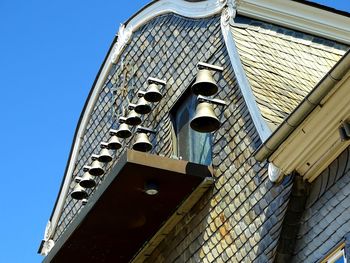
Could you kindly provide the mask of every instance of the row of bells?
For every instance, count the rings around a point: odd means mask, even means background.
[[[106,147],[102,149],[98,158],[93,161],[89,170],[85,172],[83,176],[75,187],[71,194],[72,198],[80,200],[86,199],[88,195],[85,189],[95,187],[96,183],[93,177],[103,175],[105,172],[100,163],[106,163],[112,161],[112,156],[109,149],[116,150],[121,149],[122,145],[118,138],[129,138],[132,134],[128,125],[135,126],[141,124],[142,120],[139,114],[148,114],[152,110],[150,102],[157,102],[161,100],[162,96],[156,84],[151,83],[144,96],[139,99],[133,110],[130,111],[125,120],[125,123],[120,124],[119,128],[111,137]],[[193,130],[204,133],[212,132],[218,129],[221,124],[214,112],[212,105],[207,102],[200,102],[197,106],[195,115],[191,121],[190,125]],[[199,69],[195,82],[192,86],[192,92],[197,95],[211,96],[217,93],[218,89],[217,84],[213,78],[211,72],[207,69]],[[136,136],[135,141],[133,145],[133,149],[139,151],[146,152],[150,151],[153,147],[146,133],[139,132]]]
[[[102,163],[107,163],[113,160],[110,150],[117,150],[121,148],[121,144],[117,135],[112,135],[106,147],[102,148],[100,154],[93,161],[89,168],[79,180],[79,182],[72,191],[71,196],[73,199],[82,200],[87,198],[88,194],[85,189],[88,188],[92,188],[96,186],[96,183],[94,179],[96,177],[102,176],[105,172],[102,166]],[[133,149],[137,151],[146,152],[150,151],[153,147],[146,133],[138,133],[136,136],[135,141],[133,145]],[[131,132],[126,124],[124,126],[122,123],[118,131],[120,132],[119,135],[123,135],[122,139],[123,138],[127,138],[131,136]]]
[[[121,149],[122,145],[118,138],[129,138],[132,134],[128,125],[135,126],[141,124],[142,120],[139,114],[146,114],[150,113],[152,109],[150,103],[158,102],[162,99],[162,95],[159,90],[157,84],[151,83],[143,96],[138,101],[133,110],[131,110],[126,118],[125,123],[120,124],[118,129],[111,137],[107,144],[107,147],[102,148],[99,156],[94,160],[89,168],[79,180],[72,192],[71,197],[78,200],[85,200],[88,196],[86,189],[96,187],[96,182],[93,177],[102,176],[105,172],[100,163],[109,163],[113,158],[109,150],[116,150]],[[133,149],[139,151],[146,152],[150,151],[153,147],[146,133],[141,132],[136,135],[135,142],[133,145]]]
[[[71,196],[73,199],[82,200],[86,199],[88,196],[86,189],[95,187],[96,185],[95,177],[97,177],[102,176],[105,172],[105,171],[102,166],[101,163],[106,163],[112,161],[112,156],[108,148],[102,148],[100,155],[95,158],[92,163],[90,167],[86,168],[84,173],[82,177],[76,180],[78,182],[71,193]]]

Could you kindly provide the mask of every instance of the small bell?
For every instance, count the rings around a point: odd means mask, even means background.
[[[144,97],[142,97],[138,100],[137,104],[136,104],[134,109],[136,113],[141,114],[146,114],[150,113],[152,109],[148,101],[146,101]]]
[[[162,98],[163,96],[159,90],[157,84],[153,83],[150,83],[150,84],[144,95],[144,99],[149,102],[159,102]]]
[[[199,69],[197,74],[195,83],[192,86],[192,92],[197,95],[210,96],[216,94],[218,90],[218,88],[217,84],[213,78],[212,74],[211,73],[208,69]]]
[[[94,156],[92,157],[93,161],[90,168],[89,173],[94,176],[102,176],[105,172],[103,168],[101,167],[101,163],[98,159],[98,156]]]
[[[148,138],[147,134],[143,132],[141,132],[136,135],[135,143],[133,145],[133,149],[137,151],[145,152],[149,152],[152,148],[153,147],[151,143]]]
[[[119,128],[116,132],[117,137],[122,138],[127,138],[131,136],[132,134],[127,124],[125,123],[121,123],[123,124],[120,124]]]
[[[139,125],[142,121],[138,113],[135,112],[135,110],[131,110],[126,118],[125,123],[128,125],[134,126]]]
[[[88,194],[82,186],[78,184],[76,184],[76,185],[71,193],[71,197],[74,199],[79,200],[81,200],[88,197]]]
[[[96,186],[96,183],[93,176],[88,172],[85,172],[79,184],[81,184],[79,185],[85,188],[92,188]]]
[[[221,124],[219,120],[215,115],[214,111],[211,104],[207,102],[202,102],[197,105],[196,111],[195,115],[191,121],[190,125],[193,130],[203,133],[207,133],[212,132],[218,129],[219,129]]]
[[[119,140],[117,136],[116,135],[112,135],[109,141],[108,142],[108,148],[112,150],[117,150],[121,148],[122,146],[122,145]]]
[[[112,161],[113,158],[111,154],[109,149],[108,148],[108,144],[106,143],[101,143],[101,147],[102,149],[99,155],[98,159],[100,162],[107,163],[111,161]]]

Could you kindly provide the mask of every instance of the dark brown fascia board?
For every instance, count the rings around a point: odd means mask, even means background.
[[[263,161],[269,158],[278,148],[289,136],[308,116],[322,100],[332,89],[344,76],[350,69],[350,54],[349,49],[344,55],[332,68],[320,81],[311,91],[292,112],[279,126],[262,145],[258,148],[254,154],[257,161]]]
[[[69,238],[73,233],[81,224],[85,218],[94,207],[106,190],[120,173],[127,163],[134,163],[142,166],[151,166],[156,169],[177,172],[181,174],[194,175],[203,179],[203,183],[198,187],[206,189],[214,182],[213,176],[213,168],[209,166],[200,165],[192,163],[189,167],[187,161],[170,159],[165,157],[161,157],[157,155],[147,154],[127,149],[120,155],[119,160],[102,182],[96,191],[89,199],[89,201],[75,217],[70,224],[57,241],[47,256],[43,259],[43,263],[47,262],[51,262],[64,245]],[[179,209],[185,209],[181,205]]]

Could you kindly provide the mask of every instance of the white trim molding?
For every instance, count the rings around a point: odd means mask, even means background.
[[[221,27],[223,36],[233,69],[240,89],[244,98],[252,119],[255,126],[260,137],[263,142],[270,136],[272,132],[265,121],[262,116],[259,108],[256,102],[255,97],[251,88],[248,80],[242,65],[238,51],[232,34],[230,28],[230,21],[232,21],[234,17],[231,17],[228,15],[237,13],[229,10],[224,10],[221,19]]]
[[[350,17],[334,13],[329,11],[305,4],[289,0],[242,0],[237,10],[238,14],[249,17],[272,23],[314,35],[337,41],[346,44],[350,44]]]

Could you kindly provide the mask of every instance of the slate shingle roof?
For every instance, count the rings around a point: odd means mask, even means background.
[[[306,209],[303,215],[301,228],[300,228],[292,262],[316,262],[324,257],[338,244],[344,239],[345,234],[349,232],[350,226],[350,164],[349,160],[350,148],[347,148],[328,168],[324,170],[318,178],[312,183],[310,195]]]
[[[284,28],[265,23],[239,17],[231,28],[242,64],[262,115],[273,131],[301,101],[331,68],[341,57],[346,51],[347,47],[334,42]]]

